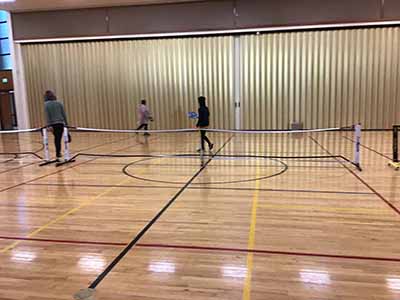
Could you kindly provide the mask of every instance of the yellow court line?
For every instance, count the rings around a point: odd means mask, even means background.
[[[260,181],[256,181],[255,191],[253,195],[250,231],[249,229],[248,248],[249,250],[253,250],[255,245],[255,237],[256,225],[257,211],[259,195]],[[246,278],[245,279],[242,297],[243,300],[250,300],[251,290],[251,286],[253,266],[253,253],[248,253],[246,262],[247,266]],[[261,168],[257,167],[256,172],[257,179],[260,175],[260,169]]]
[[[313,212],[338,212],[338,213],[342,212],[363,213],[380,215],[385,214],[386,211],[373,208],[361,208],[339,207],[325,207],[321,206],[301,205],[279,204],[264,204],[262,205],[258,206],[262,208],[283,209],[287,211],[294,210],[299,210]]]
[[[129,179],[125,179],[119,183],[115,186],[110,188],[91,199],[83,203],[76,207],[71,209],[62,215],[56,218],[35,230],[28,235],[27,238],[31,238],[52,225],[62,220],[66,217],[72,214],[89,205],[100,198],[109,193],[115,189],[119,186],[124,184],[131,180],[131,178],[127,178]],[[1,250],[0,249],[0,253],[4,253],[12,249],[18,245],[20,243],[24,241],[17,241],[7,246]]]

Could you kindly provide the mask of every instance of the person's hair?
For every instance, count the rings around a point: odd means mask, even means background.
[[[200,106],[205,106],[206,104],[206,98],[204,96],[200,96],[199,98],[198,96],[198,101]]]
[[[57,100],[57,98],[55,94],[50,90],[46,91],[44,97],[46,102],[47,101],[52,101]]]
[[[147,100],[143,99],[141,100],[141,104],[146,105],[146,101]]]

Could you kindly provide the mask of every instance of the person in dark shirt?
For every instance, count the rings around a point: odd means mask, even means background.
[[[57,160],[60,160],[61,156],[61,143],[64,130],[64,126],[68,124],[66,115],[63,104],[57,100],[56,95],[51,91],[46,91],[44,98],[45,98],[45,112],[47,127],[51,128],[53,132],[55,138],[55,142],[56,154]]]
[[[206,99],[203,95],[198,98],[199,107],[198,112],[198,121],[196,127],[201,129],[203,128],[207,128],[209,125],[209,117],[210,115],[208,107],[206,105]],[[201,138],[201,150],[204,151],[205,147],[204,142],[207,142],[208,145],[210,150],[212,150],[214,146],[214,144],[210,141],[206,135],[207,131],[205,130],[200,130]]]

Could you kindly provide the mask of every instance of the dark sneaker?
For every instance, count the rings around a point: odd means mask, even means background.
[[[214,144],[210,144],[209,146],[209,150],[212,150],[214,148]]]

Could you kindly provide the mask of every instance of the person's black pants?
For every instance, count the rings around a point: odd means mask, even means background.
[[[53,132],[55,139],[56,157],[59,158],[62,156],[61,153],[61,145],[64,129],[64,124],[54,124],[50,126],[53,128]]]
[[[148,124],[142,124],[135,130],[139,130],[143,128],[145,129],[143,130],[148,130]]]
[[[201,138],[201,148],[204,152],[205,149],[204,144],[204,142],[208,142],[207,143],[210,148],[211,143],[207,136],[206,135],[207,131],[205,130],[200,130]]]

